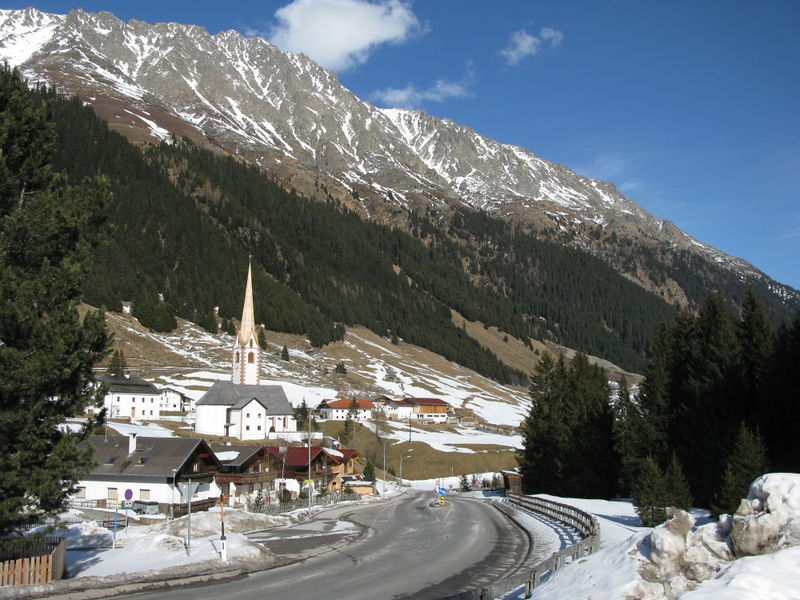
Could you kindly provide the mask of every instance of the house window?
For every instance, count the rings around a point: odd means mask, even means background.
[[[86,488],[82,486],[80,486],[76,488],[76,492],[75,497],[79,499],[83,499],[86,498]]]
[[[250,419],[248,418],[250,418],[250,413],[246,413],[246,418]]]
[[[239,352],[237,351],[236,353],[235,351],[234,362],[238,363],[240,358]]]
[[[150,490],[148,489],[141,489],[140,492],[140,500],[145,501],[149,501],[150,499]]]
[[[250,430],[250,426],[248,424],[246,427],[245,425],[245,430],[248,431]]]
[[[150,416],[154,415],[153,414],[153,410],[151,408],[150,412]]]
[[[108,501],[116,502],[118,496],[118,492],[116,487],[110,487],[108,488],[107,489],[107,493],[106,497]]]
[[[258,425],[257,428],[258,431],[261,431],[262,427],[261,425]]]

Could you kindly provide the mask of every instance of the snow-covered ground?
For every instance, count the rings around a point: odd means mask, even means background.
[[[736,600],[797,600],[800,596],[800,474],[769,474],[755,481],[747,498],[735,515],[711,523],[706,512],[680,513],[669,522],[654,529],[641,527],[631,502],[545,497],[576,506],[597,516],[600,526],[600,550],[559,570],[533,593],[536,600],[617,599],[644,598],[656,600],[707,600],[722,598]],[[117,548],[112,550],[112,533],[93,522],[71,525],[62,535],[68,538],[68,568],[72,577],[101,576],[152,570],[211,561],[221,563],[219,537],[221,512],[217,509],[192,515],[192,553],[188,555],[185,547],[186,517],[149,526],[132,527],[118,533]],[[285,528],[305,517],[305,510],[280,516],[256,515],[240,510],[225,510],[228,559],[270,561],[264,547],[248,539],[245,532],[273,528]],[[573,533],[539,516],[518,512],[517,520],[533,534],[536,556],[545,557],[575,541]],[[458,487],[458,477],[411,481],[411,488],[430,490],[433,500],[435,487]],[[345,531],[352,526],[343,521],[333,529]],[[733,559],[737,556],[756,552],[763,554]],[[483,497],[483,492],[470,492],[465,495]],[[476,474],[479,480],[493,474]]]
[[[574,505],[598,516],[601,530],[601,550],[560,570],[533,593],[536,600],[617,599],[644,598],[656,600],[706,600],[722,598],[736,600],[797,600],[800,596],[800,474],[770,474],[756,480],[746,501],[734,516],[697,526],[695,521],[707,520],[707,515],[701,512],[693,514],[680,513],[670,521],[654,529],[640,528],[631,503],[549,497],[554,500]],[[750,552],[763,554],[735,559],[738,555]]]

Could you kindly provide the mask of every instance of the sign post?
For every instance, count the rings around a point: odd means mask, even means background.
[[[200,483],[192,482],[190,478],[187,482],[181,482],[180,485],[181,494],[187,502],[187,555],[191,555],[191,501]]]
[[[220,542],[221,558],[223,561],[227,561],[227,549],[225,532],[224,523],[224,507],[226,500],[229,496],[229,495],[223,493],[220,498],[221,502],[220,506],[221,522],[221,533]]]

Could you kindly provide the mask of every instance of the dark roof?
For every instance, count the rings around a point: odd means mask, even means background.
[[[198,400],[197,406],[206,405],[222,405],[237,409],[243,408],[254,399],[264,407],[268,415],[293,415],[293,410],[281,385],[251,385],[235,384],[229,381],[215,381],[211,388]]]
[[[411,404],[416,405],[440,405],[450,406],[447,402],[438,398],[405,398],[405,401]]]
[[[242,445],[238,446],[212,446],[211,449],[223,465],[227,466],[240,467],[244,465],[263,450],[263,446],[247,445]],[[238,452],[238,456],[232,459],[222,460],[218,455],[225,452]]]
[[[113,375],[107,374],[96,378],[101,382],[108,383],[110,392],[126,393],[133,394],[161,394],[156,386],[145,380],[137,377],[120,375]]]
[[[209,453],[211,462],[221,465],[204,440],[195,438],[149,437],[136,437],[136,452],[129,454],[129,438],[120,436],[99,436],[89,436],[80,446],[91,444],[94,448],[93,459],[97,464],[91,472],[92,476],[112,476],[116,475],[152,477],[157,476],[173,476],[173,470],[180,470],[193,455],[204,450]]]

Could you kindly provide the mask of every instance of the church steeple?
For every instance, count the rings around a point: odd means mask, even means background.
[[[233,383],[242,384],[258,385],[260,381],[261,350],[258,340],[258,335],[255,322],[252,283],[252,271],[251,264],[248,264],[248,273],[241,321],[234,345],[233,352],[233,360],[232,379]]]

